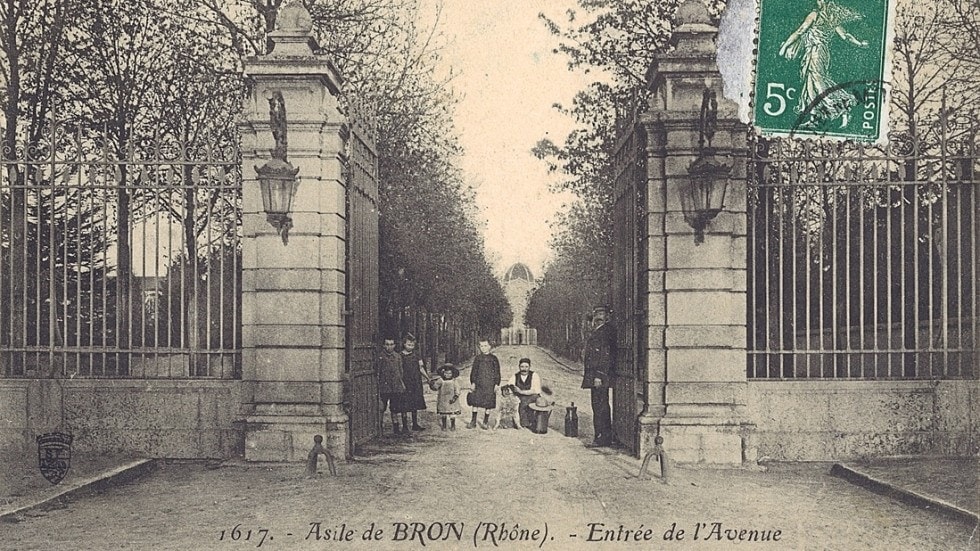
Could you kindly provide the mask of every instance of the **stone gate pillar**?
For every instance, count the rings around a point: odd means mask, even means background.
[[[337,104],[342,77],[326,56],[314,55],[310,15],[299,2],[289,2],[279,11],[277,29],[268,36],[276,44],[270,54],[246,59],[245,72],[252,86],[241,123],[243,176],[243,411],[245,415],[245,459],[251,461],[304,461],[316,434],[324,435],[324,444],[336,458],[348,456],[349,420],[342,407],[345,370],[345,216],[344,149],[347,130]],[[281,93],[285,113],[288,162],[298,169],[298,186],[292,204],[292,225],[286,245],[266,218],[255,167],[267,162],[275,142],[270,121],[270,100],[276,98]]]
[[[755,459],[746,410],[747,381],[746,376],[746,127],[737,120],[737,105],[723,98],[721,76],[716,65],[716,29],[702,2],[689,0],[679,8],[673,50],[658,57],[647,76],[652,93],[649,107],[640,120],[647,134],[648,168],[647,206],[648,313],[647,342],[647,409],[640,418],[641,452],[652,450],[652,439],[659,431],[671,459],[687,463],[739,464]],[[703,243],[696,244],[694,228],[686,221],[681,193],[691,183],[689,167],[704,149],[699,146],[702,106],[706,89],[714,91],[717,101],[717,124],[711,142],[715,159],[732,166],[723,210],[706,227]]]

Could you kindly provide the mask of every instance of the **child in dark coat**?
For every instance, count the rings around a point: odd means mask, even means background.
[[[473,362],[470,373],[470,381],[472,385],[472,390],[467,397],[468,404],[473,409],[471,422],[465,426],[471,428],[477,427],[478,415],[481,409],[484,413],[483,420],[478,425],[484,429],[489,429],[489,419],[490,411],[496,408],[496,392],[501,382],[500,365],[496,356],[490,353],[491,347],[489,341],[484,339],[479,342],[480,353],[475,356]]]
[[[409,430],[407,413],[411,414],[411,430],[420,431],[425,429],[418,422],[418,410],[427,409],[423,392],[423,380],[428,381],[429,377],[425,370],[425,365],[416,347],[416,338],[409,333],[403,341],[403,349],[400,355],[402,370],[402,374],[405,390],[391,405],[391,412],[401,414],[402,431],[407,434]]]

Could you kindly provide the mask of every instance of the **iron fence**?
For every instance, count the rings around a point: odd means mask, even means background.
[[[748,377],[759,379],[817,378],[838,379],[916,379],[975,378],[978,373],[978,273],[980,165],[976,130],[952,139],[944,131],[931,141],[892,140],[886,148],[849,143],[820,143],[790,139],[758,140],[749,165]]]
[[[52,121],[45,126],[42,138],[26,145],[4,140],[0,168],[0,377],[133,377],[138,378],[237,377],[240,372],[241,320],[241,181],[236,138],[198,142],[160,135],[119,139],[119,132]]]

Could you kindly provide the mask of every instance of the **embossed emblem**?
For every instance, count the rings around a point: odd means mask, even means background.
[[[59,432],[52,432],[37,436],[38,456],[39,466],[42,476],[52,484],[58,484],[64,479],[70,468],[72,435]]]

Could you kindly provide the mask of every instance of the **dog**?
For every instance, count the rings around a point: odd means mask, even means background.
[[[493,428],[494,430],[502,426],[505,428],[514,428],[520,430],[522,429],[519,420],[518,407],[521,401],[516,394],[512,385],[505,385],[500,388],[501,395],[497,410],[497,414]]]

